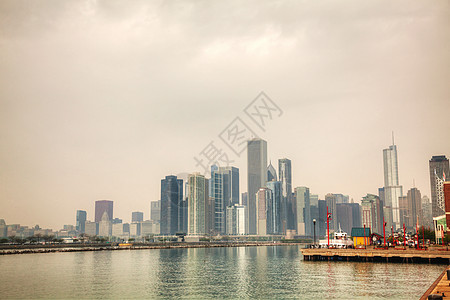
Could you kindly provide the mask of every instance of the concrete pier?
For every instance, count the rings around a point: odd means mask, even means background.
[[[321,261],[325,260],[330,261],[350,261],[373,262],[413,263],[429,263],[450,264],[450,251],[445,249],[423,250],[409,249],[411,248],[401,249],[333,249],[322,248],[318,249],[301,249],[305,261]]]

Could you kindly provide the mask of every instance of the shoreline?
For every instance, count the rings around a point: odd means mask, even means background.
[[[95,251],[135,250],[160,249],[172,249],[195,248],[208,248],[231,247],[244,247],[267,246],[281,246],[302,245],[306,245],[302,243],[260,242],[230,243],[214,243],[208,242],[190,243],[182,242],[184,243],[146,244],[138,244],[127,246],[123,246],[107,244],[86,244],[64,245],[59,244],[57,245],[32,245],[28,246],[21,245],[5,247],[0,247],[0,255],[30,254],[43,253],[72,252]]]

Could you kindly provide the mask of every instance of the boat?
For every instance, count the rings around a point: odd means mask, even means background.
[[[329,247],[332,248],[352,248],[354,244],[352,240],[353,239],[348,238],[348,237],[347,233],[342,230],[339,223],[339,230],[336,232],[334,232],[334,238],[329,240]],[[328,246],[328,239],[322,239],[324,240],[319,240],[319,246],[322,248],[327,248]]]

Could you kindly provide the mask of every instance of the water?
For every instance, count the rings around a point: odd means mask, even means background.
[[[444,265],[367,263],[349,262],[311,262],[303,260],[298,246],[274,246],[270,247],[256,247],[189,249],[136,250],[35,254],[0,256],[0,299],[19,298],[96,299],[115,298],[119,299],[166,298],[190,298],[194,299],[215,298],[245,298],[362,299],[416,299],[421,296],[444,269]]]

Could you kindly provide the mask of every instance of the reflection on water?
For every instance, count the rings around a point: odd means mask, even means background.
[[[321,262],[303,261],[298,246],[275,246],[269,247],[208,248],[204,249],[177,249],[59,253],[0,256],[0,298],[82,298],[86,299],[123,298],[285,298],[318,298],[365,299],[369,298],[402,299],[418,298],[443,270],[444,266],[428,265],[343,262]]]

